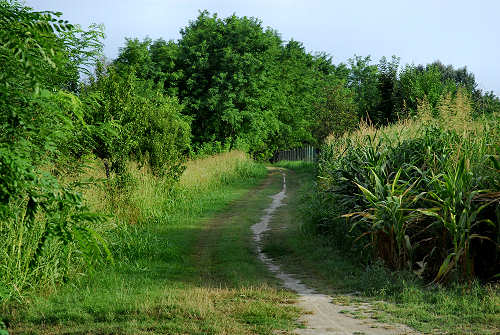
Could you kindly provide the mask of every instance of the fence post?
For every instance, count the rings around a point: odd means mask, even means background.
[[[286,150],[279,151],[277,157],[278,161],[284,160],[289,161],[300,161],[315,162],[317,155],[316,151],[314,147],[310,145],[307,145],[301,148],[294,148]]]

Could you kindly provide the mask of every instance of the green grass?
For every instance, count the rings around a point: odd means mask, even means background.
[[[256,257],[250,237],[249,227],[258,220],[270,200],[269,195],[278,191],[280,180],[278,175],[266,179],[266,187],[256,187],[268,173],[262,166],[254,164],[235,153],[203,162],[191,162],[177,191],[164,193],[146,173],[135,177],[142,189],[131,191],[128,202],[114,199],[137,206],[135,210],[121,209],[121,222],[117,221],[115,229],[105,230],[116,262],[73,277],[70,281],[51,290],[26,294],[22,303],[10,302],[1,307],[1,319],[5,320],[11,334],[255,334],[271,334],[277,329],[287,332],[296,328],[297,310],[291,303],[295,295],[277,288],[276,282]],[[214,163],[234,167],[217,174],[213,174]],[[164,199],[145,200],[153,194]],[[89,193],[96,197],[105,195],[94,191]],[[128,219],[138,222],[134,224],[124,223]],[[203,166],[212,169],[203,174]],[[201,182],[211,172],[211,177]]]
[[[308,218],[310,213],[314,208],[311,198],[314,194],[314,169],[300,169],[287,171],[287,198],[288,206],[279,208],[272,223],[273,228],[267,239],[264,251],[283,264],[285,271],[296,274],[305,274],[301,278],[304,282],[322,292],[334,295],[336,303],[348,305],[357,305],[363,302],[371,302],[373,307],[369,313],[363,313],[384,322],[396,322],[406,324],[419,331],[434,334],[497,334],[500,330],[500,287],[491,284],[485,285],[474,283],[470,286],[466,285],[438,286],[427,286],[413,274],[402,272],[391,272],[380,263],[375,263],[368,266],[358,261],[353,255],[340,250],[329,237],[317,234]]]
[[[308,172],[314,170],[316,166],[316,163],[307,161],[288,161],[284,160],[278,162],[274,164],[274,166],[279,167],[290,169],[291,169],[298,172]]]

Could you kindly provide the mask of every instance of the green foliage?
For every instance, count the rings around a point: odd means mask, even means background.
[[[378,79],[378,69],[376,65],[370,65],[371,60],[370,56],[364,57],[358,56],[354,56],[354,58],[349,59],[349,72],[347,84],[355,93],[355,100],[357,104],[358,118],[366,118],[373,119],[374,117],[381,99]]]
[[[322,140],[315,130],[320,127],[318,113],[319,109],[326,110],[332,107],[323,105],[334,102],[327,97],[329,90],[333,91],[338,83],[332,74],[335,68],[331,63],[331,59],[327,56],[322,54],[314,56],[307,53],[303,45],[298,41],[290,40],[280,52],[279,59],[273,63],[272,72],[266,86],[267,94],[265,98],[271,111],[277,115],[278,123],[278,131],[273,134],[267,145],[273,147],[273,151],[279,149],[285,149],[301,147],[305,144],[316,144]],[[330,110],[332,114],[339,113],[340,110]],[[346,101],[338,101],[339,106]],[[326,117],[324,112],[322,117]],[[339,114],[337,117],[342,118]]]
[[[200,13],[198,18],[181,31],[181,39],[177,42],[158,40],[154,42],[147,39],[143,41],[128,39],[114,63],[121,74],[127,73],[132,69],[137,69],[140,78],[162,83],[166,92],[177,95],[185,107],[183,113],[192,118],[193,141],[196,149],[206,147],[205,143],[219,142],[224,146],[246,148],[256,157],[267,159],[278,149],[297,147],[307,143],[314,143],[319,140],[313,137],[311,131],[315,126],[317,105],[325,100],[323,88],[334,78],[335,67],[328,56],[322,54],[314,56],[306,52],[302,44],[292,40],[284,44],[276,31],[263,28],[260,21],[254,18],[232,16],[222,19],[205,11]]]
[[[0,335],[9,335],[8,331],[6,330],[6,326],[4,322],[2,321],[4,320],[0,320]]]
[[[406,112],[411,115],[415,115],[418,103],[425,97],[429,102],[432,108],[435,108],[441,96],[446,92],[442,82],[442,75],[438,68],[439,67],[431,67],[428,69],[423,69],[415,66],[408,65],[403,70],[400,76],[398,91],[398,95],[402,97],[401,109],[400,113],[404,116]]]
[[[471,93],[477,90],[477,84],[474,76],[472,73],[468,72],[466,67],[459,68],[455,69],[451,64],[446,66],[439,61],[436,61],[426,66],[426,69],[434,68],[440,71],[443,83],[452,82],[459,86],[464,88]]]
[[[10,3],[2,1],[0,5],[1,39],[0,56],[3,63],[0,88],[0,264],[0,300],[18,299],[28,287],[49,287],[69,278],[85,266],[90,267],[104,259],[112,260],[107,244],[94,227],[101,226],[105,218],[90,211],[80,193],[83,182],[65,182],[65,174],[78,172],[81,162],[73,162],[93,152],[103,160],[110,171],[125,173],[125,162],[132,159],[149,164],[152,172],[163,177],[171,183],[178,180],[183,170],[182,161],[189,150],[190,138],[189,122],[181,114],[181,107],[176,98],[167,97],[147,82],[139,82],[133,73],[121,77],[112,69],[98,68],[97,79],[82,87],[79,97],[62,89],[79,92],[78,79],[80,73],[89,74],[89,68],[101,55],[102,27],[92,26],[88,32],[57,19],[62,14],[49,12],[35,12],[14,2]],[[122,175],[116,182],[127,179]]]
[[[371,57],[354,56],[347,64],[333,65],[331,57],[321,53],[314,55],[307,52],[301,43],[292,39],[285,43],[276,31],[263,27],[260,21],[255,18],[233,16],[222,18],[204,11],[182,31],[179,41],[127,39],[118,57],[113,63],[121,75],[126,77],[130,71],[135,71],[141,80],[152,80],[163,87],[166,93],[177,96],[184,106],[183,113],[191,118],[194,148],[205,148],[218,141],[222,146],[246,148],[258,159],[268,159],[278,150],[296,148],[308,144],[319,144],[330,135],[336,136],[350,130],[358,119],[368,120],[379,127],[409,116],[414,116],[421,101],[426,100],[434,112],[442,97],[449,93],[455,94],[459,87],[465,88],[472,98],[477,115],[499,109],[495,97],[479,92],[473,75],[464,68],[456,69],[438,62],[423,66],[408,65],[400,70],[399,59],[395,55],[389,60],[382,56],[379,64],[371,64]],[[357,115],[351,118],[353,104]]]
[[[378,81],[380,96],[380,102],[378,108],[378,113],[375,118],[371,118],[377,124],[388,124],[396,121],[398,116],[397,112],[394,110],[396,105],[395,92],[395,88],[398,83],[399,57],[393,56],[390,62],[384,57],[382,57],[378,66],[379,72],[378,77]]]
[[[265,71],[269,69],[274,52],[280,47],[281,41],[278,35],[272,30],[264,30],[257,19],[233,16],[223,19],[211,16],[206,12],[202,12],[197,19],[181,31],[182,37],[179,41],[178,66],[182,71],[182,76],[178,82],[179,96],[186,108],[186,113],[193,118],[193,137],[195,144],[214,140],[234,142],[238,137],[247,142],[256,150],[263,150],[265,145],[264,141],[273,131],[277,131],[277,123],[276,116],[265,108],[262,101],[265,88]]]
[[[69,61],[73,69],[77,70],[78,72],[90,77],[92,68],[103,56],[103,46],[102,41],[105,37],[103,25],[91,24],[87,30],[83,30],[81,26],[73,24],[72,29],[60,32],[64,47],[64,49],[68,55]]]
[[[190,141],[190,129],[188,120],[181,115],[181,107],[176,98],[167,97],[158,89],[153,87],[150,83],[138,81],[132,71],[125,76],[119,75],[113,67],[101,70],[91,85],[85,87],[81,97],[86,107],[84,117],[92,143],[93,151],[99,158],[103,159],[109,177],[110,172],[123,173],[126,161],[133,158],[150,165],[154,173],[158,175],[167,175],[177,181],[182,171],[181,162],[189,149]]]
[[[50,168],[63,151],[62,145],[77,127],[81,125],[82,117],[77,108],[65,108],[73,105],[65,100],[78,100],[72,94],[55,91],[61,85],[55,81],[72,77],[73,70],[61,68],[68,64],[67,52],[63,47],[62,38],[55,33],[73,28],[64,21],[55,19],[61,14],[49,12],[36,13],[15,3],[0,2],[2,29],[0,54],[4,65],[0,90],[0,216],[0,300],[18,297],[19,292],[30,286],[42,282],[47,273],[64,273],[54,281],[65,279],[70,263],[85,260],[90,264],[104,256],[110,258],[105,242],[92,228],[93,224],[101,222],[104,218],[89,211],[83,203],[81,195],[70,185],[65,185],[58,180]]]
[[[457,104],[450,111],[440,104],[439,109],[441,121],[434,119],[428,123],[409,123],[385,130],[360,132],[334,140],[323,147],[320,162],[317,199],[319,215],[316,211],[316,229],[326,233],[346,249],[355,250],[363,259],[380,258],[392,269],[408,269],[428,279],[440,282],[453,278],[468,279],[478,276],[484,279],[491,279],[499,271],[498,262],[500,256],[498,246],[498,185],[492,183],[496,171],[490,158],[498,154],[495,150],[499,143],[498,130],[495,126],[499,119],[478,121],[474,126],[470,123],[461,124]],[[406,133],[399,133],[397,129],[406,129]]]
[[[324,103],[318,105],[317,107],[313,131],[313,135],[321,144],[329,135],[340,136],[349,131],[353,130],[358,125],[359,121],[357,113],[356,105],[353,99],[353,95],[352,91],[344,86],[343,82],[332,83],[332,84],[325,88],[325,95],[326,97]]]
[[[182,164],[190,147],[191,135],[191,131],[188,119],[181,115],[181,107],[176,98],[172,98],[164,95],[161,91],[148,88],[145,89],[146,96],[139,100],[139,107],[135,110],[139,111],[139,116],[135,126],[136,132],[135,136],[139,138],[136,154],[140,157],[147,158],[154,174],[163,176],[173,180],[178,180],[184,169]]]
[[[486,92],[480,96],[476,102],[475,106],[475,115],[493,115],[500,111],[500,98],[496,96],[493,92]]]
[[[125,75],[131,70],[135,71],[137,77],[143,80],[152,80],[157,84],[163,85],[166,94],[170,96],[178,96],[178,88],[177,90],[178,81],[182,78],[183,70],[178,68],[177,59],[178,61],[179,48],[178,44],[172,41],[167,42],[160,38],[154,42],[147,38],[141,42],[137,39],[126,39],[126,45],[120,49],[120,54],[113,62],[117,70],[121,75]]]
[[[399,58],[393,55],[390,61],[383,56],[378,65],[370,65],[371,58],[356,56],[349,60],[349,68],[339,65],[336,75],[342,78],[347,77],[347,84],[355,93],[354,98],[357,104],[358,116],[363,119],[367,118],[377,126],[389,124],[403,118],[416,115],[418,104],[425,99],[430,105],[431,110],[436,113],[440,99],[450,93],[455,94],[460,89],[464,89],[471,96],[475,115],[490,114],[500,111],[500,106],[497,102],[498,98],[490,93],[484,93],[478,89],[473,74],[467,71],[466,67],[455,69],[452,65],[445,66],[439,61],[423,66],[407,65],[399,69]]]
[[[120,48],[120,54],[114,62],[119,73],[125,76],[130,69],[133,67],[142,79],[150,79],[154,77],[154,67],[151,55],[149,51],[152,40],[147,38],[142,42],[137,39],[126,39],[125,46],[126,47]]]
[[[42,12],[34,12],[16,2],[10,2],[4,0],[0,1],[0,38],[1,44],[0,51],[3,67],[0,76],[3,85],[8,86],[15,85],[12,79],[27,81],[37,84],[41,82],[54,84],[55,79],[53,75],[58,73],[60,69],[57,65],[65,62],[65,54],[61,46],[61,41],[55,33],[69,30],[73,27],[66,21],[58,19],[62,14],[48,11]]]

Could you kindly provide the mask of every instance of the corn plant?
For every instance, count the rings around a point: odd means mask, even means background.
[[[473,266],[470,254],[470,244],[472,239],[483,239],[490,240],[490,238],[473,233],[474,228],[483,222],[495,226],[491,219],[477,220],[478,216],[491,202],[486,202],[479,206],[475,205],[474,201],[480,194],[485,193],[485,190],[474,190],[474,175],[465,168],[465,157],[463,157],[456,168],[450,170],[446,173],[439,174],[434,177],[431,182],[433,189],[428,192],[430,202],[437,206],[424,210],[420,209],[419,212],[423,214],[437,219],[437,223],[441,225],[449,233],[452,244],[452,248],[441,265],[437,274],[434,279],[434,283],[444,280],[449,273],[455,269],[462,272],[465,277],[470,279],[473,275]]]
[[[400,168],[391,182],[385,182],[381,177],[374,169],[370,169],[373,180],[373,184],[371,190],[357,183],[362,195],[370,207],[363,211],[346,214],[343,217],[358,217],[361,219],[353,224],[352,229],[359,225],[363,225],[364,235],[369,234],[374,248],[378,256],[382,258],[387,264],[396,269],[402,269],[405,265],[411,270],[413,266],[412,253],[412,246],[410,242],[410,238],[407,234],[407,229],[417,217],[416,213],[411,207],[420,197],[420,195],[415,196],[412,192],[412,190],[419,180],[416,180],[412,183],[400,180],[402,168]]]
[[[335,140],[326,146],[320,158],[318,184],[319,200],[335,214],[318,220],[318,227],[334,227],[323,232],[343,235],[333,238],[346,249],[358,253],[361,246],[371,245],[371,254],[362,251],[358,254],[363,257],[372,254],[372,258],[382,258],[387,266],[396,269],[408,268],[423,278],[436,282],[445,282],[455,274],[457,279],[470,279],[479,273],[483,279],[493,278],[498,271],[500,236],[500,208],[498,145],[498,127],[487,120],[481,120],[467,128],[461,123],[456,130],[453,124],[443,124],[443,120],[431,122],[407,122],[383,129],[364,131]]]

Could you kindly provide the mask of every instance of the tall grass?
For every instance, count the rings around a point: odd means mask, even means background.
[[[463,280],[478,277],[491,281],[500,271],[500,251],[498,242],[500,238],[500,191],[498,162],[500,145],[499,115],[473,119],[471,106],[466,95],[460,91],[454,96],[449,95],[442,98],[436,110],[431,110],[425,100],[420,103],[418,116],[381,129],[363,123],[357,131],[338,138],[331,138],[323,148],[319,166],[318,191],[319,212],[315,214],[318,231],[328,234],[347,250],[356,250],[362,259],[380,258],[392,269],[406,269],[435,282],[443,282],[453,278]]]
[[[263,166],[252,161],[246,153],[239,151],[231,151],[204,158],[192,160],[186,163],[186,169],[177,184],[173,184],[169,181],[153,175],[147,166],[141,166],[134,162],[128,162],[127,173],[120,177],[102,184],[83,190],[84,196],[92,209],[102,212],[113,214],[116,220],[133,224],[146,222],[158,215],[165,215],[165,210],[169,213],[178,212],[182,207],[187,210],[196,208],[192,202],[199,198],[201,194],[205,194],[224,186],[242,180],[246,180],[250,178],[262,177],[266,172]],[[98,161],[86,172],[86,177],[105,178],[105,172]]]
[[[36,220],[33,225],[26,225],[20,217],[0,222],[0,303],[13,299],[21,299],[26,291],[36,289],[42,291],[53,286],[54,284],[65,280],[69,274],[71,268],[83,263],[82,255],[74,255],[77,249],[73,242],[66,245],[55,239],[50,239],[45,245],[39,257],[35,256],[38,246],[42,240],[46,229],[46,222],[42,220]],[[37,259],[36,264],[32,262]]]
[[[79,183],[83,185],[80,190],[86,205],[91,211],[99,213],[108,219],[93,223],[92,230],[107,246],[118,265],[129,260],[139,253],[150,253],[152,258],[158,251],[148,250],[147,240],[156,238],[151,234],[142,234],[140,226],[147,224],[168,224],[176,221],[178,217],[195,217],[212,202],[221,201],[215,194],[229,184],[259,179],[266,175],[266,169],[261,165],[256,163],[243,152],[233,151],[197,160],[189,161],[179,183],[173,185],[170,180],[153,175],[147,166],[141,166],[133,162],[127,163],[127,172],[119,176],[112,176],[108,180],[102,161],[90,158],[78,173],[70,173],[59,177],[63,184]],[[60,283],[70,281],[83,276],[89,271],[98,270],[100,264],[89,264],[76,246],[77,241],[64,244],[61,240],[49,237],[35,266],[29,266],[47,224],[42,218],[38,218],[33,226],[25,226],[21,217],[10,221],[0,223],[0,304],[10,303],[14,300],[21,302],[33,292],[53,291]]]
[[[210,189],[211,188],[234,182],[236,180],[250,178],[260,175],[264,172],[263,166],[253,162],[244,152],[238,151],[229,151],[213,156],[190,161],[186,165],[186,171],[181,177],[179,186],[185,189],[189,189],[197,192]]]

